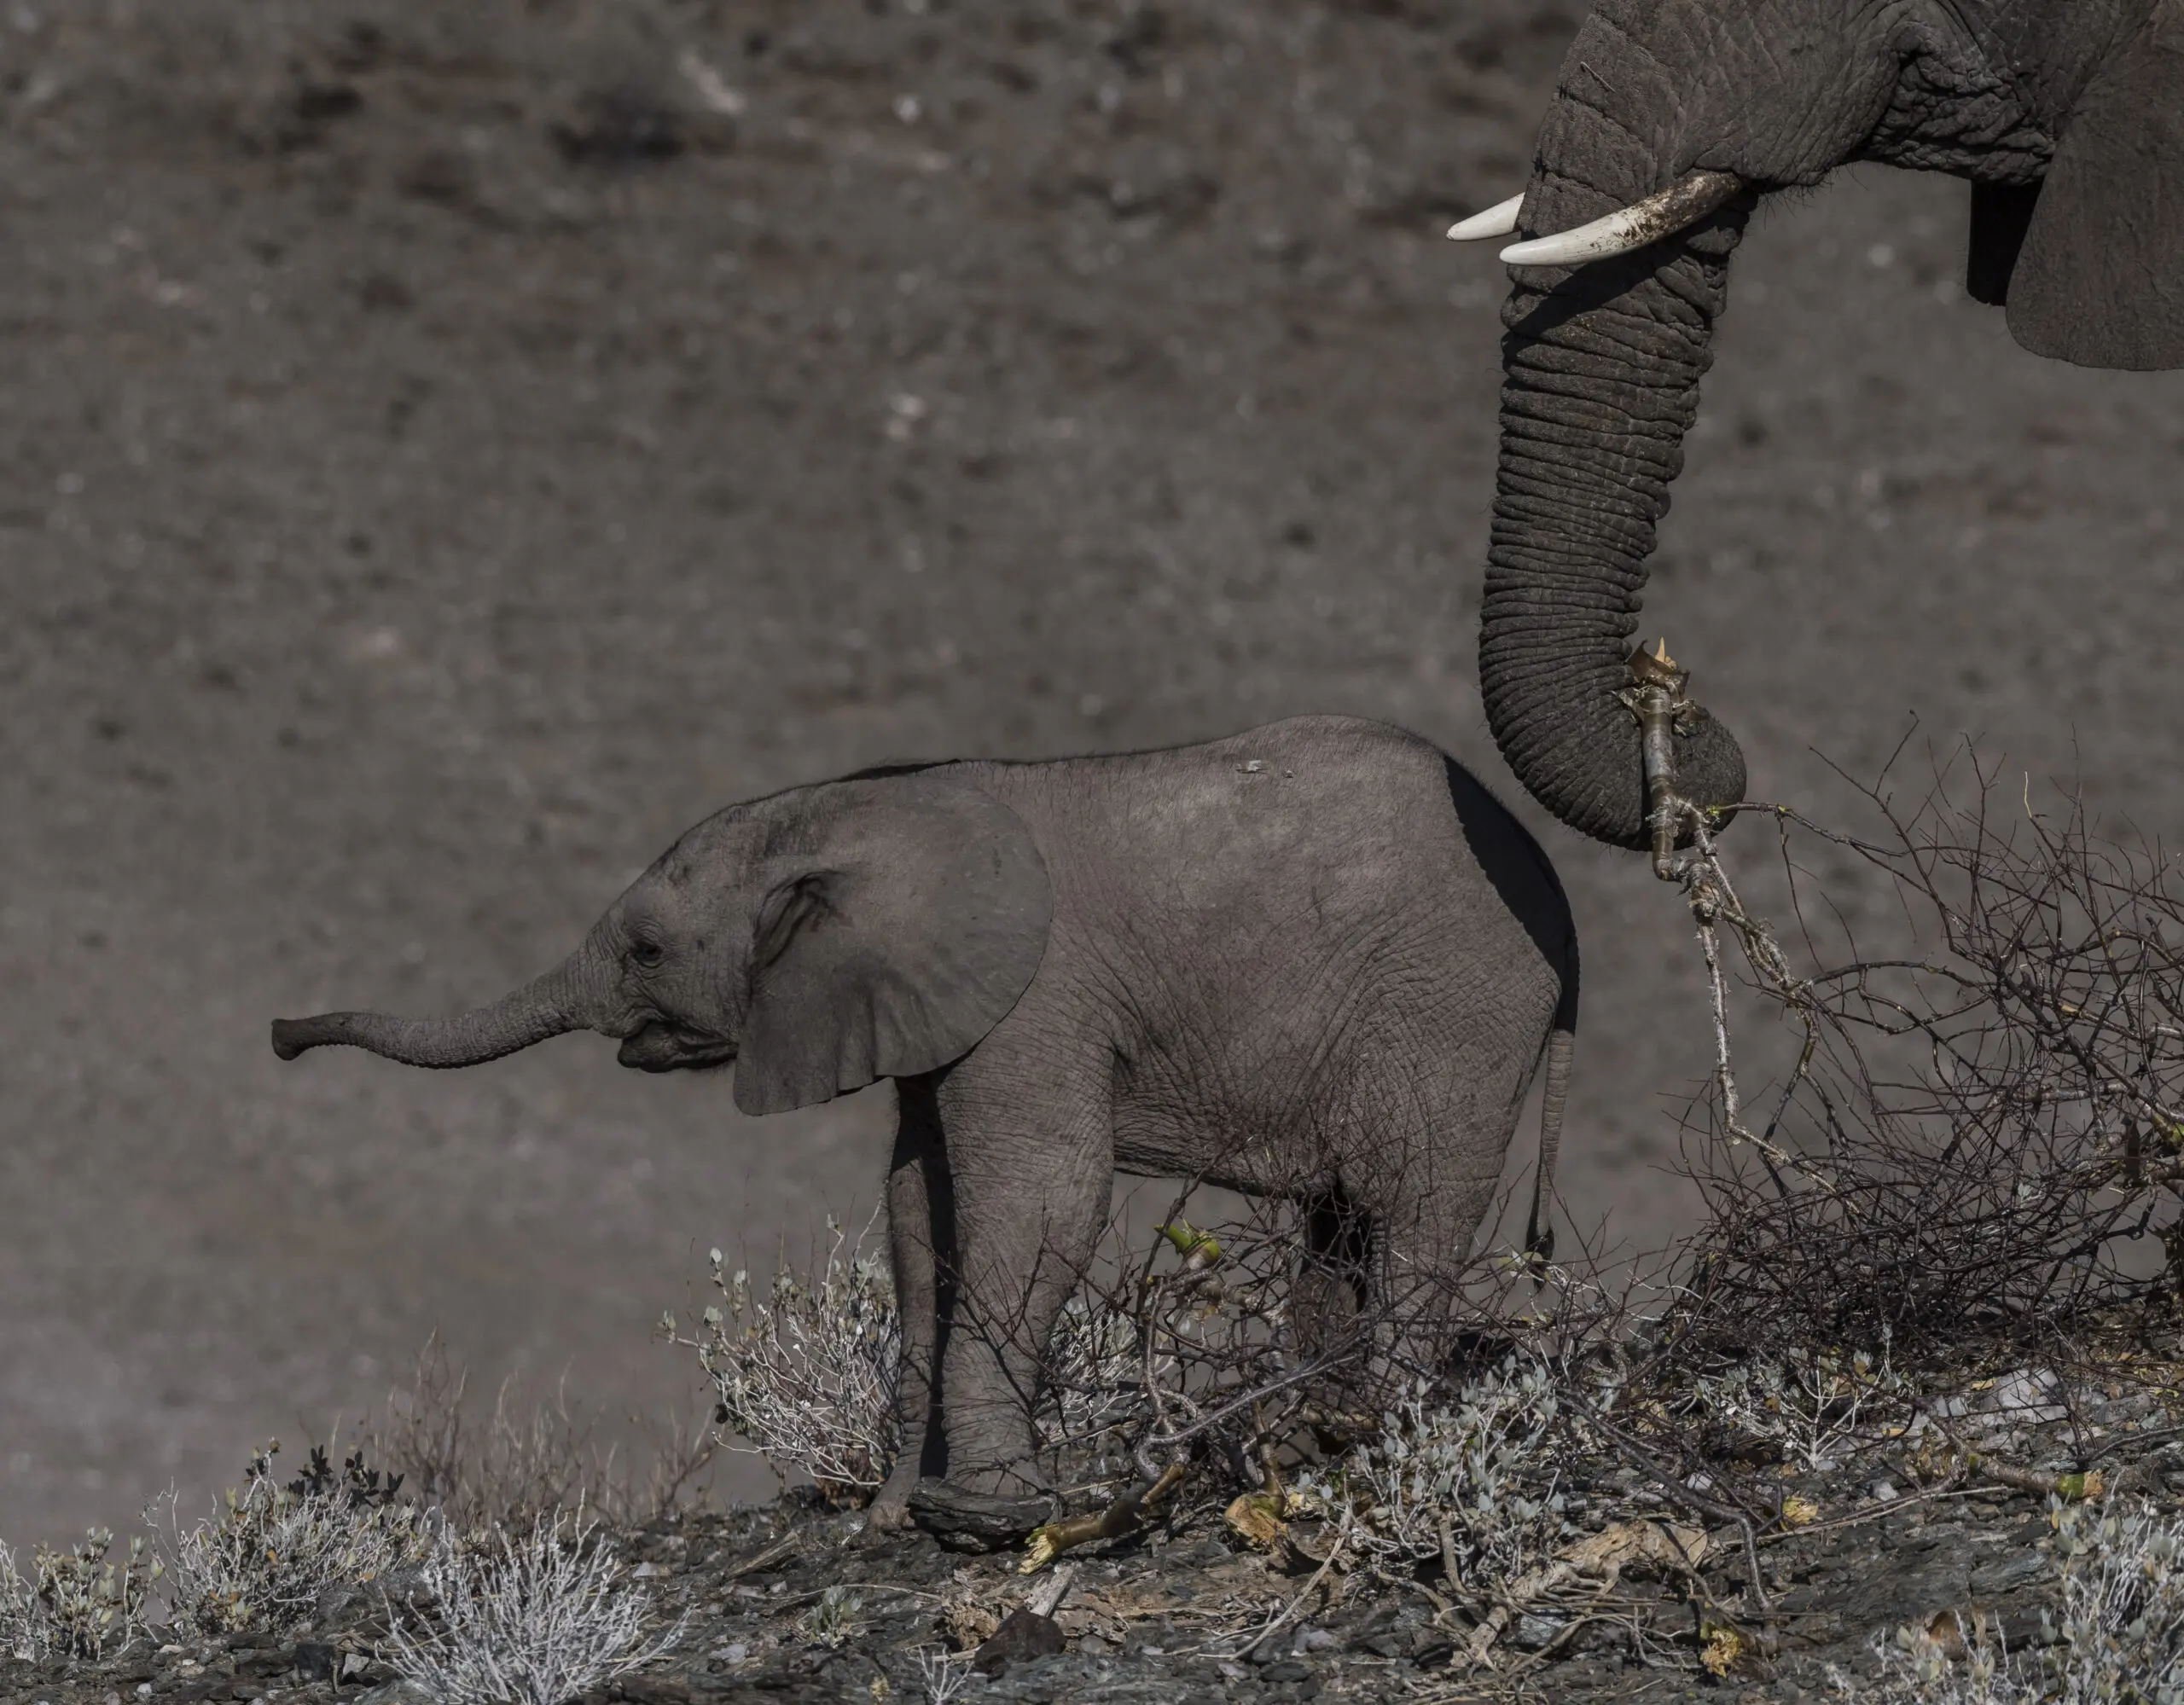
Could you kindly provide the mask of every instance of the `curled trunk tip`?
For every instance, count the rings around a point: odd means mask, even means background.
[[[305,1019],[275,1019],[271,1025],[271,1045],[277,1057],[285,1061],[294,1059],[309,1048],[334,1039],[322,1034],[322,1027],[337,1015],[327,1015],[319,1018]]]

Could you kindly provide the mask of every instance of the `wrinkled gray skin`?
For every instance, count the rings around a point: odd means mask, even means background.
[[[2011,330],[2029,351],[2093,366],[2147,368],[2184,365],[2184,0],[1601,0],[1576,37],[1542,132],[1518,229],[1526,238],[1577,227],[1676,183],[1694,168],[1734,172],[1759,191],[1817,183],[1839,163],[1873,160],[1961,176],[1972,184],[1966,285],[1975,299],[2007,304]],[[1630,254],[1577,268],[1520,269],[1506,310],[1502,443],[1480,646],[1484,704],[1496,739],[1522,783],[1558,817],[1593,837],[1629,847],[1647,844],[1638,732],[1618,692],[1653,549],[1726,295],[1728,261],[1756,198],[1750,190],[1707,220]],[[1745,761],[1728,730],[1710,721],[1678,743],[1682,791],[1702,804],[1741,798]]]
[[[880,1527],[951,1510],[996,1542],[1045,1518],[1028,1459],[1037,1357],[1103,1227],[1113,1173],[1199,1175],[1230,1188],[1292,1198],[1365,1231],[1368,1256],[1343,1284],[1370,1295],[1380,1272],[1430,1276],[1460,1263],[1488,1208],[1530,1081],[1548,1061],[1541,1180],[1557,1144],[1577,995],[1575,934],[1560,883],[1534,841],[1467,772],[1415,736],[1374,722],[1315,716],[1174,751],[1022,764],[963,763],[849,778],[730,807],[693,828],[619,899],[567,962],[490,1008],[434,1021],[343,1013],[273,1025],[280,1055],[344,1042],[417,1065],[468,1065],[576,1028],[620,1038],[622,1063],[652,1071],[735,1064],[735,1098],[746,1113],[779,1111],[895,1077],[901,1118],[886,1199],[904,1337],[903,1453],[873,1513]]]

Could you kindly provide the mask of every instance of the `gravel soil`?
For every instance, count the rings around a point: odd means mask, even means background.
[[[688,1705],[696,1702],[931,1700],[944,1660],[961,1697],[993,1702],[1542,1698],[1586,1705],[1635,1698],[1811,1702],[1833,1695],[1831,1671],[1871,1675],[1873,1643],[1907,1627],[1948,1633],[1980,1615],[2012,1649],[2049,1643],[2059,1579],[2052,1506],[2042,1496],[1963,1480],[1920,1486],[1891,1451],[1784,1482],[1817,1512],[1803,1528],[1761,1529],[1757,1552],[1770,1602],[1767,1617],[1753,1610],[1741,1535],[1716,1528],[1693,1570],[1629,1570],[1609,1586],[1537,1602],[1475,1666],[1465,1656],[1481,1609],[1426,1568],[1414,1581],[1315,1563],[1327,1546],[1296,1528],[1276,1552],[1252,1548],[1221,1520],[1219,1503],[1182,1503],[1167,1525],[1069,1555],[1072,1576],[1043,1646],[1015,1640],[999,1625],[1047,1579],[1019,1573],[1018,1553],[963,1557],[916,1534],[882,1539],[806,1493],[716,1516],[693,1516],[619,1534],[613,1544],[651,1595],[656,1624],[683,1623],[673,1652],[654,1666],[585,1695],[588,1704]],[[302,1705],[433,1705],[378,1656],[387,1604],[377,1593],[339,1592],[322,1602],[320,1623],[279,1639],[240,1635],[224,1646],[144,1641],[104,1665],[0,1665],[0,1700],[58,1705],[280,1700]],[[2142,1395],[2117,1406],[2121,1426],[2094,1425],[2111,1496],[2184,1505],[2184,1458],[2160,1405]],[[1612,1469],[1567,1484],[1594,1522],[1679,1520],[1658,1492]],[[2028,1460],[2069,1448],[2054,1427],[2014,1429],[2006,1443]]]

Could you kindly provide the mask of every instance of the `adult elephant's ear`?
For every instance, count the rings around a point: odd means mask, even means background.
[[[2148,369],[2184,367],[2184,0],[2158,0],[2143,26],[2092,76],[2067,119],[2007,289],[2007,322],[2018,343],[2036,353],[2094,367]]]
[[[825,785],[792,797],[766,867],[773,880],[755,919],[748,1011],[735,1070],[735,1102],[745,1113],[760,1115],[823,1101],[879,1079],[930,1072],[964,1055],[1011,1011],[1036,972],[1043,954],[1052,913],[1047,869],[1027,828],[1012,810],[975,786],[931,772]]]

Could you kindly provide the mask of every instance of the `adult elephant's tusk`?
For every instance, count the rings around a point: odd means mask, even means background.
[[[1446,235],[1450,240],[1464,241],[1505,236],[1514,231],[1525,195],[1521,193],[1457,222],[1448,229]]]
[[[1671,187],[1597,220],[1565,231],[1514,244],[1501,252],[1500,259],[1513,265],[1574,265],[1628,253],[1681,230],[1713,212],[1742,189],[1744,181],[1734,173],[1697,170]]]

